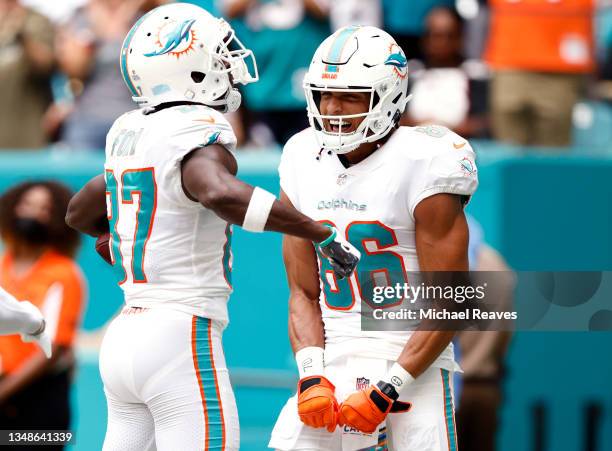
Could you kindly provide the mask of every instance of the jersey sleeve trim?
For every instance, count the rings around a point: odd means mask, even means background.
[[[470,198],[474,191],[473,189],[463,189],[459,187],[452,185],[439,185],[426,188],[420,193],[415,198],[409,208],[409,212],[412,220],[414,221],[414,211],[420,202],[427,198],[437,194],[445,193],[446,194],[453,194],[467,196]]]

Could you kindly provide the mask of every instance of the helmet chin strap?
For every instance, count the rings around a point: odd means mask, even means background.
[[[235,88],[229,88],[225,94],[212,101],[208,101],[205,105],[214,108],[218,109],[221,113],[229,113],[237,111],[241,104],[242,97],[239,91]]]

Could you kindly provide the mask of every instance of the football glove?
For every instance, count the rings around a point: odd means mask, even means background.
[[[338,408],[338,403],[334,395],[335,389],[334,385],[322,376],[310,376],[301,379],[298,384],[298,413],[300,418],[303,423],[311,427],[316,428],[326,427],[328,432],[333,432],[337,426]]]
[[[360,259],[361,255],[359,251],[351,244],[339,236],[335,228],[329,227],[333,233],[327,239],[322,242],[317,244],[321,253],[330,263],[335,274],[338,279],[343,279],[351,275]]]
[[[338,419],[338,424],[342,426],[347,425],[365,433],[371,433],[375,431],[379,424],[383,422],[386,417],[389,413],[406,412],[411,408],[411,404],[397,400],[399,395],[393,386],[385,382],[381,381],[375,386],[370,386],[366,389],[355,392],[348,396],[341,404]]]

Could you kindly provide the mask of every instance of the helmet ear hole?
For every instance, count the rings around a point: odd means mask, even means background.
[[[196,83],[202,83],[207,75],[202,72],[196,71],[192,71],[190,75],[191,75],[191,79]]]

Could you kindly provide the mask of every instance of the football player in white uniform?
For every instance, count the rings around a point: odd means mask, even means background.
[[[463,207],[478,185],[473,151],[467,141],[444,127],[400,127],[398,123],[407,103],[407,64],[405,54],[389,34],[375,27],[344,27],[326,39],[317,50],[304,81],[311,127],[292,137],[284,148],[280,166],[281,200],[315,219],[331,225],[362,253],[358,271],[345,280],[337,280],[325,259],[307,239],[285,236],[283,249],[290,290],[290,338],[300,373],[297,394],[286,403],[274,428],[269,446],[281,450],[385,450],[409,451],[457,451],[454,417],[452,375],[458,368],[454,361],[451,331],[364,331],[361,327],[362,302],[367,285],[381,276],[406,282],[407,272],[426,271],[467,271],[468,230]]]
[[[237,450],[239,446],[238,415],[221,344],[222,331],[228,323],[227,302],[231,289],[231,223],[250,231],[275,230],[316,242],[340,279],[351,274],[360,254],[337,235],[336,231],[277,201],[274,195],[235,179],[237,164],[232,152],[237,139],[221,112],[237,110],[241,97],[233,84],[257,81],[254,55],[242,46],[228,23],[193,5],[176,3],[162,6],[143,16],[133,27],[123,43],[120,62],[122,74],[136,101],[143,106],[118,118],[107,135],[105,173],[91,180],[71,201],[66,221],[77,230],[99,237],[96,247],[112,264],[125,294],[126,306],[107,330],[100,353],[100,368],[108,405],[108,425],[103,450]],[[252,59],[251,71],[244,61]]]

